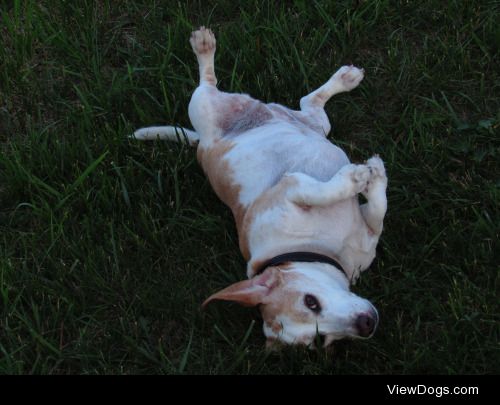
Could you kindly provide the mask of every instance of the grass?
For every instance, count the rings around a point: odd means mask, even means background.
[[[499,251],[499,136],[500,116],[499,25],[500,5],[494,1],[310,1],[189,1],[25,1],[17,0],[0,4],[0,374],[210,373],[337,374],[421,373],[454,374],[499,373],[499,267],[493,253]],[[245,276],[231,213],[213,194],[191,150],[181,145],[133,142],[125,137],[135,128],[155,124],[178,124],[190,127],[186,108],[197,80],[197,67],[188,42],[190,31],[200,25],[212,26],[218,38],[216,68],[221,88],[296,107],[301,96],[323,83],[341,64],[354,63],[367,69],[366,79],[356,91],[333,98],[326,107],[334,126],[331,136],[357,162],[379,152],[389,173],[389,209],[376,260],[354,291],[374,301],[382,317],[377,333],[370,341],[341,341],[330,351],[289,348],[277,353],[266,353],[258,311],[218,303],[201,313],[199,304],[214,291]]]

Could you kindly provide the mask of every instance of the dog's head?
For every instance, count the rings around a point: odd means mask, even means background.
[[[264,322],[264,331],[269,343],[280,342],[291,344],[313,344],[318,335],[324,337],[324,347],[334,341],[345,337],[368,338],[372,336],[378,323],[378,313],[370,302],[354,294],[349,291],[349,282],[341,272],[326,264],[318,263],[292,263],[283,266],[271,267],[256,277],[236,283],[214,294],[205,301],[203,306],[214,300],[225,300],[234,301],[247,306],[259,306]]]

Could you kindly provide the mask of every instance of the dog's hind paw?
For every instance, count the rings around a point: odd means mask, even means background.
[[[339,84],[346,90],[344,91],[349,91],[357,87],[364,77],[364,70],[351,65],[352,66],[343,66],[334,74],[333,79],[339,82]]]
[[[216,43],[215,36],[211,30],[202,26],[197,30],[192,32],[190,40],[191,45],[195,54],[200,55],[215,53]]]

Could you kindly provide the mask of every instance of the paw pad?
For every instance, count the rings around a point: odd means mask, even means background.
[[[334,78],[340,81],[344,88],[349,91],[357,87],[364,77],[364,70],[351,65],[352,66],[344,66],[335,73]]]
[[[193,31],[191,35],[190,42],[195,53],[199,55],[215,52],[216,43],[215,36],[211,30],[206,28],[203,25],[199,30]]]

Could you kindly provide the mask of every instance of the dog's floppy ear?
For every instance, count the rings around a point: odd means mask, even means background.
[[[263,302],[265,299],[280,282],[280,277],[279,270],[275,268],[268,268],[265,272],[251,279],[238,282],[214,294],[204,301],[201,307],[204,307],[213,300],[222,300],[233,301],[245,306],[255,306]]]

